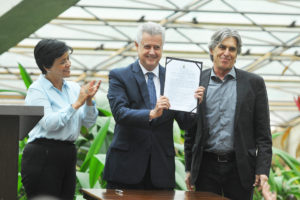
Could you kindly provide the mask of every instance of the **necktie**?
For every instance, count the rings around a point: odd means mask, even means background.
[[[156,103],[156,92],[154,83],[153,79],[154,75],[154,73],[150,72],[147,73],[148,78],[147,87],[148,85],[148,90],[150,98],[150,104],[152,110],[155,107]]]

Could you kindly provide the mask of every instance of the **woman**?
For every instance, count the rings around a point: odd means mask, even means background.
[[[98,112],[92,99],[96,93],[100,85],[100,81],[97,83],[93,81],[81,87],[75,82],[66,81],[63,79],[70,76],[70,71],[71,63],[68,56],[72,52],[72,48],[68,46],[63,42],[51,39],[42,39],[36,46],[34,50],[35,59],[38,66],[42,73],[36,81],[29,88],[25,101],[27,105],[44,106],[44,116],[29,134],[28,144],[26,146],[23,153],[21,174],[24,187],[28,198],[43,195],[52,196],[61,199],[74,199],[76,180],[76,151],[74,143],[78,136],[82,125],[89,127],[94,124],[98,115]]]

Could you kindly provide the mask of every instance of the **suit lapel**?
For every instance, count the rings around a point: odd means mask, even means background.
[[[203,147],[205,143],[207,137],[208,131],[208,126],[206,118],[206,97],[208,89],[209,80],[210,80],[211,69],[207,69],[207,70],[202,71],[200,83],[200,87],[201,86],[205,87],[205,94],[204,94],[202,103],[199,105],[198,110],[199,122],[201,122],[202,125],[198,126],[197,131],[198,138],[197,136],[196,139],[196,144],[198,144]],[[203,131],[204,129],[204,133]],[[203,133],[205,134],[202,134]]]
[[[201,76],[200,85],[206,88],[205,93],[203,100],[203,103],[207,102],[206,101],[206,95],[209,82],[210,79],[211,69],[207,69],[209,70],[204,70]]]
[[[211,69],[207,69],[209,70],[204,70],[201,76],[201,78],[200,85],[204,87],[205,89],[205,94],[204,94],[202,103],[200,104],[202,108],[200,111],[202,111],[201,115],[202,115],[203,124],[207,125],[206,124],[206,116],[205,118],[206,112],[206,97],[208,89],[209,81],[210,79]]]
[[[144,75],[139,64],[138,59],[133,65],[132,70],[135,78],[138,84],[140,91],[140,93],[143,98],[147,108],[151,109],[150,103],[150,99],[146,82]]]
[[[240,73],[240,70],[236,69],[235,68],[236,74],[236,80],[237,78],[236,86],[237,98],[236,103],[235,116],[234,123],[234,127],[236,127],[239,116],[241,105],[242,100],[243,102],[243,98],[244,98],[247,91],[245,87],[244,78],[242,77],[242,73]]]

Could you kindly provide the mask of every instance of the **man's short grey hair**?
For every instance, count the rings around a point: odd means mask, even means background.
[[[229,28],[224,28],[217,30],[212,36],[208,46],[209,48],[209,50],[214,50],[216,46],[218,46],[224,39],[232,37],[236,39],[237,45],[237,53],[240,54],[241,52],[242,45],[242,41],[240,36],[238,32],[236,30]],[[211,60],[213,61],[213,57],[214,56],[210,55]]]
[[[159,24],[152,22],[148,22],[141,24],[138,28],[136,40],[136,41],[139,45],[142,39],[142,36],[144,32],[150,34],[152,36],[157,35],[161,35],[162,37],[162,44],[164,44],[165,38],[165,28],[163,27]]]

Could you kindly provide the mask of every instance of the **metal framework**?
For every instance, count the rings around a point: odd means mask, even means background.
[[[32,52],[35,45],[41,38],[54,38],[65,41],[75,49],[71,58],[73,70],[72,80],[85,81],[93,79],[100,79],[107,82],[107,75],[110,69],[125,66],[134,61],[137,57],[134,43],[136,27],[141,23],[147,21],[155,21],[166,27],[166,39],[162,61],[163,66],[165,56],[202,60],[205,68],[211,67],[212,63],[209,59],[207,44],[213,32],[222,27],[232,27],[240,32],[243,42],[242,53],[238,56],[236,67],[261,75],[265,79],[268,91],[270,105],[271,123],[274,128],[295,125],[295,119],[299,118],[299,113],[293,99],[300,94],[300,24],[300,2],[291,0],[193,0],[189,1],[173,0],[154,0],[150,2],[146,0],[104,0],[100,1],[92,0],[81,0],[62,14],[45,25],[5,53],[0,56],[0,88],[26,90],[20,82],[17,62],[21,63],[31,74],[34,80],[40,72],[35,65]],[[0,100],[13,102],[22,101],[22,97],[16,94],[10,94],[0,93]]]

